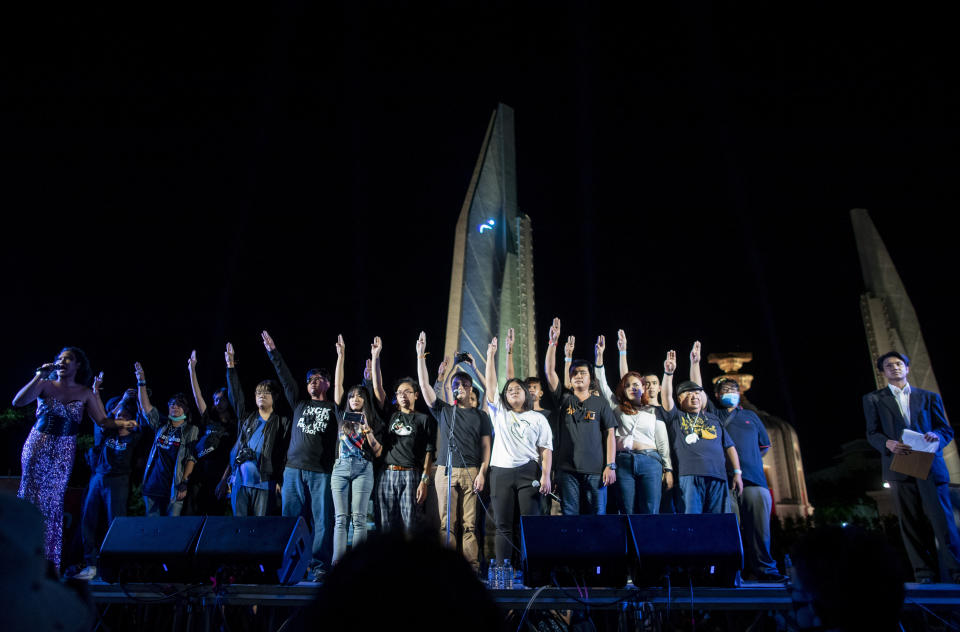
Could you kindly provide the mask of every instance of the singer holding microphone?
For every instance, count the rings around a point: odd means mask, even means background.
[[[516,501],[521,515],[540,515],[541,495],[551,494],[552,432],[546,417],[534,410],[534,399],[522,379],[509,378],[499,396],[494,392],[497,383],[496,366],[497,337],[493,337],[488,346],[486,364],[486,405],[492,421],[494,433],[490,470],[491,497],[496,525],[495,555],[498,565],[510,557],[513,544],[514,506]]]
[[[113,420],[107,417],[98,393],[102,373],[90,388],[91,371],[89,362],[84,352],[76,347],[64,347],[54,363],[46,363],[36,369],[34,378],[19,390],[12,402],[13,406],[23,406],[37,400],[36,421],[23,447],[21,458],[22,472],[18,496],[29,501],[39,509],[45,521],[45,556],[59,570],[62,546],[63,505],[66,486],[72,470],[78,433],[85,412],[102,428],[134,428],[136,421]]]

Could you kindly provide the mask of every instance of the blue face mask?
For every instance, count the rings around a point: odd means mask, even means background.
[[[740,399],[739,393],[725,393],[721,395],[720,401],[723,405],[727,407],[734,407],[738,406]]]

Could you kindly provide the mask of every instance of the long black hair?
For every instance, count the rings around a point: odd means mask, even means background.
[[[61,349],[60,353],[69,352],[73,355],[78,366],[76,376],[76,382],[87,387],[91,384],[92,376],[91,366],[88,358],[84,351],[77,347],[68,346]]]
[[[354,393],[358,393],[363,399],[363,404],[362,411],[365,417],[367,424],[372,428],[375,424],[379,422],[379,418],[372,403],[373,396],[367,387],[361,384],[350,387],[345,393],[342,406],[343,413],[351,412],[349,400]],[[344,422],[341,420],[341,427]]]

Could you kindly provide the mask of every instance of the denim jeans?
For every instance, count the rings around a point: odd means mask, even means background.
[[[148,517],[177,516],[181,515],[183,504],[182,500],[172,502],[167,498],[160,498],[149,496],[143,496],[145,507],[145,515]]]
[[[335,514],[335,524],[333,536],[333,556],[332,560],[335,564],[346,552],[348,533],[348,517],[353,526],[353,535],[352,546],[356,547],[366,539],[367,527],[367,510],[374,479],[372,462],[362,458],[349,457],[338,459],[335,463],[330,480],[330,484]]]
[[[94,474],[90,481],[87,494],[83,504],[81,528],[84,559],[85,565],[95,565],[99,549],[98,542],[98,532],[102,517],[106,518],[105,523],[108,529],[115,517],[126,516],[129,487],[129,475],[106,476],[99,474]]]
[[[617,479],[616,484],[619,489],[622,505],[621,512],[627,514],[658,514],[661,497],[661,485],[663,474],[663,467],[660,455],[653,449],[636,452],[619,452],[616,457],[617,469]]]
[[[727,513],[727,481],[707,476],[685,475],[679,477],[679,485],[682,491],[683,507],[682,513],[688,514],[711,513]]]
[[[607,489],[603,484],[602,475],[565,471],[561,470],[556,473],[556,478],[560,492],[562,503],[563,515],[578,515],[582,513],[598,515],[606,514]],[[586,511],[581,511],[582,504]]]
[[[333,501],[330,486],[330,474],[286,467],[284,471],[282,490],[282,516],[303,516],[313,533],[311,571],[329,571],[332,557],[334,516]]]

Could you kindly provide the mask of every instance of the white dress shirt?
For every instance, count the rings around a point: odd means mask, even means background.
[[[891,383],[887,385],[895,397],[899,406],[907,428],[911,426],[910,413],[910,399],[911,389],[908,383],[901,389]]]

